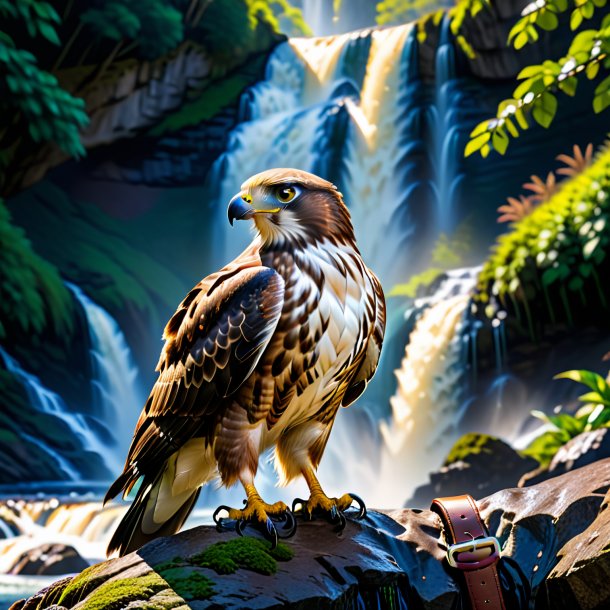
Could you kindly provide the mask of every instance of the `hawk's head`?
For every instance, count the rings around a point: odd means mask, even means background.
[[[354,243],[354,236],[349,214],[341,195],[333,184],[313,174],[295,169],[280,168],[270,170],[254,175],[242,185],[241,191],[232,198],[228,208],[228,215],[231,225],[234,220],[253,219],[264,243],[268,245],[281,245],[285,243],[305,244],[320,241],[326,238],[336,243]]]

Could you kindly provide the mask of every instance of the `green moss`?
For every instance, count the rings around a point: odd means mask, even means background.
[[[479,279],[477,300],[484,305],[488,316],[492,317],[499,305],[514,309],[529,326],[530,334],[534,335],[534,322],[562,322],[572,324],[582,315],[588,316],[595,307],[607,308],[610,297],[607,281],[602,281],[607,270],[606,252],[610,239],[610,150],[604,149],[597,157],[594,163],[581,174],[563,183],[559,191],[517,224],[511,232],[500,237],[492,255],[483,268]]]
[[[81,606],[81,610],[120,610],[126,607],[131,602],[150,599],[155,594],[167,588],[168,583],[155,572],[152,572],[143,576],[109,581],[104,583],[89,595]]]
[[[209,598],[215,593],[212,580],[199,572],[195,572],[192,568],[181,566],[164,569],[161,573],[162,578],[166,581],[176,593],[186,600],[201,600]]]
[[[250,537],[241,537],[225,542],[215,543],[190,559],[192,564],[212,569],[221,574],[233,573],[239,568],[247,569],[266,575],[274,574],[277,570],[277,561],[287,561],[293,557],[293,550],[286,545],[281,543],[273,550],[269,542]]]
[[[152,129],[150,135],[159,136],[165,133],[176,131],[185,127],[198,124],[215,116],[218,112],[236,101],[244,90],[258,80],[266,58],[263,54],[254,58],[233,74],[212,83],[204,89],[196,100],[182,104],[177,112],[167,117]]]
[[[82,571],[78,576],[74,577],[64,589],[58,602],[59,606],[71,607],[78,603],[109,577],[99,575],[105,564],[101,563],[89,567]]]
[[[459,461],[464,461],[468,456],[475,455],[482,453],[492,454],[493,452],[491,445],[499,440],[496,437],[485,434],[473,433],[468,433],[463,436],[454,444],[446,458],[443,464],[446,466]]]
[[[393,286],[388,296],[405,296],[409,298],[416,298],[421,289],[430,286],[440,275],[444,273],[444,269],[433,267],[422,272],[412,276],[406,283]]]

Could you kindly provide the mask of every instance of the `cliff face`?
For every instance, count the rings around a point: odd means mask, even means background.
[[[296,535],[271,552],[268,543],[255,538],[237,538],[231,533],[220,534],[212,527],[201,527],[147,544],[135,553],[88,568],[80,576],[64,579],[26,601],[16,602],[10,610],[52,610],[126,607],[158,610],[170,608],[329,608],[393,608],[414,607],[439,610],[459,607],[462,591],[459,575],[447,567],[444,561],[445,545],[438,517],[433,512],[404,509],[385,513],[373,512],[362,522],[350,519],[342,535],[333,534],[330,524],[319,521],[299,523]],[[508,609],[601,610],[610,604],[608,541],[610,537],[610,460],[604,460],[529,488],[503,490],[478,502],[490,532],[498,538],[503,549],[499,571]]]

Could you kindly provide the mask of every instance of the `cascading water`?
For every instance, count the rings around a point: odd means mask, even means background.
[[[105,453],[111,453],[107,464],[112,467],[112,473],[118,473],[122,468],[122,461],[127,449],[143,400],[138,384],[138,371],[125,337],[116,321],[101,307],[92,301],[79,287],[69,284],[68,286],[83,309],[87,319],[90,336],[94,394],[94,412],[114,433],[119,448]]]
[[[396,255],[404,247],[415,228],[409,217],[410,197],[418,186],[417,180],[407,188],[405,184],[413,171],[414,151],[421,149],[423,124],[421,99],[408,93],[409,84],[417,80],[416,36],[411,24],[397,27],[325,38],[297,38],[278,46],[269,59],[265,80],[246,91],[240,101],[242,121],[231,134],[228,149],[217,161],[207,181],[219,217],[215,251],[221,253],[216,263],[223,264],[247,245],[250,237],[245,227],[229,229],[223,220],[226,204],[247,177],[271,167],[292,166],[332,178],[345,194],[364,257],[385,281],[392,282],[404,278],[405,269],[396,264]],[[333,137],[333,132],[346,117],[349,124],[343,137]]]
[[[93,302],[76,286],[68,285],[86,315],[90,337],[92,367],[93,405],[88,409],[83,401],[79,406],[68,405],[60,395],[45,386],[38,377],[28,372],[19,362],[0,347],[0,355],[5,367],[21,384],[26,391],[32,411],[60,420],[69,428],[70,441],[74,446],[68,452],[60,439],[43,439],[22,431],[20,436],[24,442],[32,446],[55,465],[64,480],[75,482],[83,479],[80,463],[89,454],[95,455],[104,470],[97,475],[109,480],[121,470],[123,458],[142,402],[137,389],[137,372],[124,336],[115,320],[104,310]],[[108,439],[115,439],[119,447],[109,447]]]
[[[89,451],[97,454],[104,459],[107,453],[106,448],[94,434],[85,417],[82,413],[77,413],[70,409],[59,395],[45,387],[36,376],[28,372],[0,346],[0,357],[3,361],[6,368],[22,385],[27,393],[31,407],[34,411],[59,418],[69,425],[71,433],[80,443],[83,451]],[[63,455],[60,446],[53,446],[47,442],[27,434],[21,434],[23,440],[35,446],[53,462],[55,462],[67,480],[76,481],[80,478],[80,473],[76,464]],[[104,464],[110,474],[110,464],[104,462]]]

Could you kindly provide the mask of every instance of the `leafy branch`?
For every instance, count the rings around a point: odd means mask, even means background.
[[[514,90],[512,98],[500,101],[495,117],[481,122],[472,131],[464,153],[466,158],[476,152],[485,158],[493,150],[502,155],[506,152],[511,138],[519,138],[520,132],[528,130],[533,122],[547,129],[554,120],[558,106],[557,92],[561,92],[571,97],[575,95],[579,81],[584,76],[590,80],[596,79],[601,72],[610,68],[610,14],[602,20],[600,30],[589,29],[582,31],[573,38],[567,54],[556,61],[546,60],[542,64],[528,66],[521,71],[517,77],[521,82]],[[509,33],[509,42],[517,49],[538,39],[538,29],[552,30],[558,27],[558,14],[568,9],[568,0],[541,0],[525,8],[522,17]],[[571,18],[571,29],[577,29],[584,20],[592,17],[595,9],[604,6],[608,0],[573,0],[575,6]],[[610,76],[606,76],[596,87],[593,100],[593,110],[599,114],[610,105]]]
[[[3,97],[0,108],[7,112],[17,110],[20,116],[26,121],[29,134],[35,142],[51,141],[56,143],[67,153],[74,156],[81,156],[85,151],[79,137],[79,130],[87,124],[89,120],[84,107],[84,101],[71,95],[60,86],[54,75],[39,68],[35,56],[26,50],[16,48],[14,41],[7,33],[0,31],[0,71],[3,75],[0,79],[0,89],[7,89],[10,95]],[[0,1],[0,13],[6,16],[18,18],[28,15],[27,28],[31,35],[41,34],[50,42],[58,45],[59,39],[52,23],[57,22],[59,18],[53,8],[46,3],[28,0],[12,5]],[[11,148],[6,142],[7,128],[0,135],[1,148]],[[8,160],[3,155],[2,165]]]

